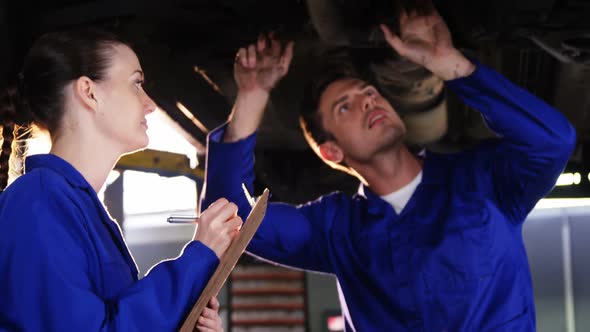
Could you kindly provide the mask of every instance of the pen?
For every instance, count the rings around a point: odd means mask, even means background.
[[[174,216],[174,215],[167,218],[167,222],[169,223],[178,224],[193,224],[198,223],[200,218],[196,216],[182,215],[178,215]]]

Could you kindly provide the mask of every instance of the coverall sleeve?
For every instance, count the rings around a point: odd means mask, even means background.
[[[331,225],[334,218],[329,207],[333,204],[333,199],[325,197],[301,206],[297,206],[281,203],[269,203],[265,217],[253,239],[247,249],[250,253],[281,264],[303,269],[329,273],[332,269],[326,248]],[[243,185],[252,193],[254,177],[254,150],[256,139],[256,133],[237,142],[229,143],[221,142],[226,127],[222,126],[209,134],[205,184],[203,190],[202,202],[201,206],[205,208],[218,199],[223,197],[237,204],[239,208],[239,214],[245,222],[251,208],[250,204],[243,190]]]
[[[501,138],[492,155],[481,159],[491,164],[492,181],[496,198],[500,206],[511,215],[516,222],[522,222],[538,201],[546,195],[554,186],[557,178],[563,170],[575,146],[576,138],[575,130],[563,114],[529,92],[511,82],[492,69],[476,62],[476,70],[470,76],[446,82],[448,87],[470,106],[481,112],[487,125]]]

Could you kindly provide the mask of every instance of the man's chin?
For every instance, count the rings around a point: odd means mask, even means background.
[[[384,151],[382,150],[396,150],[400,148],[404,143],[405,137],[405,132],[401,131],[393,131],[389,136],[384,138],[384,139],[380,145],[382,147],[378,150]]]

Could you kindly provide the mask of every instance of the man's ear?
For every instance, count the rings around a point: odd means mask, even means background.
[[[96,111],[98,108],[98,101],[95,95],[96,93],[96,85],[91,79],[86,76],[80,76],[74,83],[74,92],[77,100],[79,100],[83,106],[87,109],[91,111]]]
[[[321,155],[324,159],[335,163],[339,163],[342,162],[344,156],[342,151],[341,149],[335,142],[331,141],[327,141],[319,145],[319,150]]]

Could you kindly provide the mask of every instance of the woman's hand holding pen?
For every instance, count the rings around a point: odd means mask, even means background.
[[[242,219],[237,215],[238,207],[233,203],[228,202],[226,198],[220,198],[201,213],[194,239],[201,242],[214,251],[220,259],[238,233],[242,225]]]

